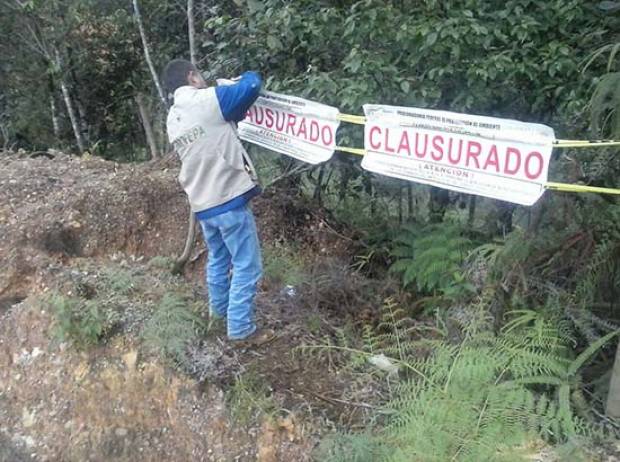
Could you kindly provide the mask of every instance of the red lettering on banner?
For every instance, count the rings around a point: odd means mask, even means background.
[[[369,141],[370,145],[373,150],[379,150],[381,146],[381,145],[380,141],[376,143],[375,144],[373,136],[376,132],[380,137],[381,133],[381,128],[377,126],[374,126],[370,128],[369,133]]]
[[[255,108],[255,120],[256,124],[260,125],[263,123],[264,119],[264,117],[263,108],[259,106]],[[260,112],[260,118],[259,115],[259,110]]]
[[[300,122],[300,125],[298,129],[297,136],[299,137],[303,134],[304,139],[307,139],[306,124],[306,119],[307,118],[303,117]]]
[[[384,144],[385,148],[385,152],[392,153],[396,152],[395,151],[395,149],[390,147],[389,144],[389,128],[386,128],[385,131],[385,140]]]
[[[246,113],[246,118],[253,122],[253,117],[252,108],[250,108]]]
[[[418,150],[419,141],[420,135],[419,133],[416,133],[415,142],[415,152],[416,156],[420,158],[424,158],[426,154],[428,145],[428,134],[424,134],[424,149],[421,151]]]
[[[404,131],[403,131],[399,145],[398,149],[397,151],[400,155],[402,151],[409,156],[411,155],[408,132],[406,130]]]
[[[504,173],[510,175],[515,175],[519,171],[521,164],[521,154],[519,150],[515,148],[507,147],[504,165]],[[510,169],[510,163],[511,155],[515,155],[516,165],[514,169]]]
[[[277,131],[281,132],[284,130],[285,122],[285,118],[284,114],[283,114],[278,111],[276,111],[276,116],[275,127]]]
[[[475,160],[476,168],[480,168],[478,160],[478,156],[480,155],[482,147],[479,142],[473,141],[469,141],[467,147],[466,162],[466,166],[469,167],[470,159]],[[459,152],[461,150],[459,145]]]
[[[434,148],[438,153],[439,155],[439,159],[443,158],[444,152],[443,148],[444,138],[440,135],[435,135],[432,140],[432,144]],[[431,152],[431,156],[435,159],[436,159],[434,152]]]
[[[322,127],[321,134],[322,141],[325,146],[329,146],[332,144],[333,140],[333,133],[331,127],[327,125],[326,125]],[[327,132],[327,137],[326,135]]]
[[[317,121],[313,120],[310,125],[310,141],[315,142],[319,140],[320,134],[320,129],[319,125]]]
[[[494,144],[493,144],[483,167],[484,170],[486,170],[488,166],[493,165],[495,166],[496,173],[500,171],[498,154],[496,145]]]
[[[458,140],[458,147],[457,156],[453,158],[453,148],[452,150],[453,144],[454,144],[452,139],[450,139],[450,144],[448,154],[448,161],[453,164],[457,164],[460,162],[462,154],[463,148],[463,140]]]
[[[273,110],[269,108],[268,108],[266,109],[265,110],[265,126],[268,128],[272,128],[274,123],[273,114]]]
[[[288,113],[287,116],[288,120],[286,128],[286,133],[294,135],[294,128],[296,121],[296,115]]]
[[[528,179],[535,179],[539,177],[542,172],[543,168],[544,161],[542,155],[538,152],[534,151],[529,153],[526,159],[525,164],[525,174]],[[530,167],[530,160],[534,158],[538,160],[538,170],[534,173],[531,172]]]

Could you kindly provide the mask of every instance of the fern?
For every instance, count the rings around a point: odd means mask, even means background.
[[[475,307],[481,314],[473,313],[461,344],[453,344],[444,336],[433,339],[420,340],[415,324],[389,299],[383,309],[382,321],[372,334],[368,327],[365,331],[366,354],[383,354],[402,367],[402,380],[394,389],[390,399],[384,406],[391,416],[383,429],[358,435],[343,435],[322,448],[323,460],[332,461],[375,460],[382,461],[502,461],[529,460],[525,443],[539,437],[556,442],[597,434],[595,426],[583,416],[577,414],[582,386],[578,371],[618,332],[610,333],[575,358],[571,357],[570,342],[550,319],[534,311],[519,310],[509,314],[513,318],[498,336],[488,329],[485,300]],[[363,448],[374,451],[375,458],[367,459]],[[352,449],[348,455],[344,448]]]
[[[391,254],[396,259],[389,271],[401,274],[404,286],[415,284],[418,291],[431,293],[439,291],[452,297],[458,297],[472,288],[462,277],[462,264],[473,244],[471,240],[463,236],[461,228],[454,224],[444,223],[440,225],[428,225],[421,228],[405,227],[402,234],[395,239]]]
[[[604,75],[603,76],[596,87],[590,102],[591,108],[590,119],[591,117],[591,127],[594,133],[598,136],[603,136],[616,137],[620,135],[620,114],[617,112],[620,107],[620,72],[611,72]]]
[[[203,319],[189,307],[184,299],[174,294],[166,294],[163,298],[150,319],[146,323],[142,336],[147,346],[159,354],[165,359],[177,366],[184,367],[188,365],[188,346],[197,340],[201,334],[205,332],[207,327]]]

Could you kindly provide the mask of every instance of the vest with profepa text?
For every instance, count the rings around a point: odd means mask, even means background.
[[[174,104],[169,111],[167,119],[167,130],[169,139],[182,163],[179,180],[187,195],[193,212],[197,212],[221,205],[249,191],[257,185],[255,171],[249,158],[237,135],[236,127],[233,122],[227,122],[223,117],[214,88],[197,89],[190,86],[184,86],[177,89],[174,94]],[[251,173],[246,168],[247,164]]]

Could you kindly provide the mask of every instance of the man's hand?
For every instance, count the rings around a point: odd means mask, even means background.
[[[216,82],[218,86],[226,86],[233,85],[239,81],[241,80],[241,76],[237,76],[237,77],[229,79],[225,79],[221,78],[222,79],[216,79]]]

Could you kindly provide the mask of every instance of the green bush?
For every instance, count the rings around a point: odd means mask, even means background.
[[[183,367],[188,365],[187,349],[190,344],[197,341],[201,335],[205,333],[207,328],[206,323],[192,307],[180,295],[167,293],[156,308],[152,316],[145,325],[142,336],[147,347],[156,352],[166,360],[177,366]]]
[[[557,326],[539,317],[533,318],[522,313],[499,335],[493,334],[482,304],[470,314],[469,322],[464,323],[464,341],[455,344],[446,337],[419,340],[419,330],[388,302],[383,322],[371,338],[366,339],[364,350],[356,351],[336,346],[325,347],[349,351],[354,355],[364,354],[370,359],[384,353],[386,360],[399,368],[401,379],[382,411],[389,416],[385,426],[370,433],[341,435],[324,441],[319,450],[323,461],[361,461],[370,460],[399,462],[412,461],[507,461],[528,460],[527,444],[540,438],[555,443],[574,442],[583,437],[603,436],[594,423],[579,412],[579,396],[584,386],[580,378],[580,370],[617,332],[612,332],[574,358],[569,343]]]
[[[297,286],[303,282],[305,278],[304,276],[303,263],[298,254],[292,249],[277,245],[272,246],[266,246],[263,250],[263,269],[265,279],[276,285],[286,285]]]
[[[391,254],[397,260],[390,266],[390,271],[401,274],[404,287],[415,283],[418,292],[431,293],[439,292],[447,296],[453,297],[473,291],[473,286],[466,281],[462,266],[464,260],[468,253],[473,247],[473,242],[465,236],[462,228],[455,224],[444,223],[421,226],[409,226],[404,228],[403,233],[395,238]]]
[[[54,324],[53,331],[56,337],[63,341],[71,341],[77,348],[85,348],[97,344],[113,327],[116,323],[117,317],[114,312],[105,310],[94,300],[86,300],[75,298],[71,298],[56,294],[50,300],[51,308],[54,318]]]

